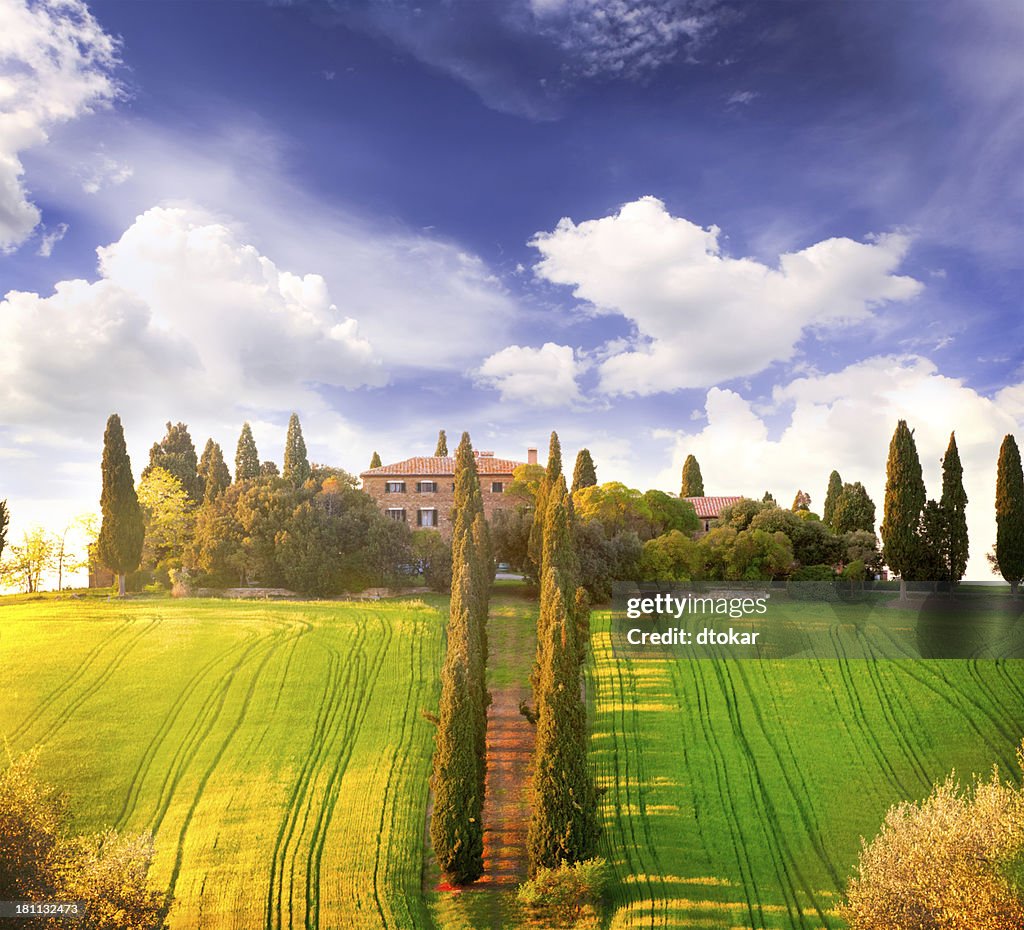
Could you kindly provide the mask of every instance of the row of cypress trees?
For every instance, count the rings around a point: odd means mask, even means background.
[[[490,698],[486,688],[487,640],[486,627],[490,586],[493,579],[493,559],[474,454],[468,433],[463,433],[455,458],[455,488],[452,542],[453,570],[446,654],[441,674],[441,691],[433,769],[434,808],[430,826],[431,844],[441,870],[459,885],[477,880],[483,873],[483,826],[482,817],[486,772],[486,715]]]
[[[560,444],[556,433],[552,433],[546,472],[538,490],[534,526],[530,537],[531,555],[536,560],[541,587],[536,666],[533,677],[535,704],[536,738],[532,792],[532,814],[528,835],[529,870],[532,877],[540,868],[581,861],[593,855],[599,833],[596,789],[587,762],[587,730],[586,709],[581,689],[581,672],[589,629],[589,605],[584,590],[579,585],[579,566],[573,542],[573,510],[562,469]]]

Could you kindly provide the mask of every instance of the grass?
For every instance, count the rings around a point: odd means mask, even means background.
[[[1004,772],[1016,772],[1015,749],[1024,733],[1024,661],[922,660],[911,657],[914,613],[895,611],[883,631],[865,631],[854,624],[857,608],[830,607],[832,655],[826,659],[820,637],[811,657],[750,661],[733,658],[699,661],[677,656],[634,658],[613,655],[608,615],[595,616],[589,691],[593,717],[592,754],[602,788],[605,831],[601,849],[615,868],[611,930],[646,927],[686,930],[701,928],[840,928],[836,908],[859,851],[859,837],[875,835],[887,808],[901,798],[921,798],[954,767],[965,779],[998,763]],[[818,605],[795,605],[789,612],[810,619]]]
[[[69,794],[80,831],[113,824],[127,831],[153,830],[158,851],[151,878],[175,893],[172,928],[432,927],[421,892],[422,836],[433,739],[419,710],[436,706],[445,603],[408,600],[355,605],[328,603],[270,604],[142,599],[125,602],[37,600],[0,607],[0,728],[13,752],[41,744],[44,776]]]
[[[46,778],[68,792],[81,831],[112,824],[129,831],[153,830],[158,848],[153,881],[174,886],[173,928],[390,928],[394,930],[515,930],[524,926],[510,890],[438,893],[423,834],[434,731],[419,710],[436,708],[446,600],[430,597],[361,604],[236,602],[139,597],[127,600],[35,598],[0,599],[0,731],[13,753],[40,744]],[[601,787],[605,831],[599,852],[614,866],[607,930],[647,927],[674,930],[841,928],[836,905],[858,855],[860,835],[874,835],[890,803],[921,797],[954,766],[964,780],[997,764],[1015,773],[1014,750],[1024,732],[1024,662],[912,659],[914,611],[886,611],[884,628],[869,639],[845,606],[798,604],[790,610],[815,630],[814,649],[801,657],[756,661],[614,656],[608,614],[597,613],[586,687],[592,722],[591,759]],[[492,600],[490,687],[525,685],[532,667],[536,603],[504,585]]]

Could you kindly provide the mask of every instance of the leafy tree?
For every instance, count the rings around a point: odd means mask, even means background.
[[[714,524],[719,527],[729,526],[739,531],[747,529],[754,517],[763,512],[778,509],[773,505],[764,501],[758,501],[748,498],[743,498],[738,501],[723,508]]]
[[[807,511],[794,512],[775,508],[767,508],[755,514],[746,527],[751,530],[762,530],[772,534],[780,531],[791,541],[794,559],[802,566],[823,564],[834,566],[844,559],[845,549],[843,539],[834,535],[823,523]]]
[[[883,522],[881,528],[884,560],[894,572],[900,575],[900,597],[906,598],[906,575],[912,574],[921,557],[919,532],[920,520],[926,497],[921,468],[912,432],[904,420],[899,420],[889,450]]]
[[[1003,440],[998,458],[996,492],[996,516],[997,532],[995,556],[1000,573],[1010,586],[1012,595],[1017,595],[1018,586],[1024,578],[1024,477],[1019,450],[1015,438],[1009,434]]]
[[[875,505],[860,481],[844,484],[833,506],[832,519],[824,518],[824,522],[838,535],[858,530],[863,531],[874,532],[875,524]]]
[[[151,447],[149,465],[143,471],[144,476],[149,469],[158,467],[166,469],[179,480],[192,501],[198,502],[202,499],[203,487],[197,472],[198,463],[196,451],[187,426],[181,422],[174,424],[168,421],[166,425],[167,432],[163,439]]]
[[[369,465],[369,469],[373,469],[382,467],[382,461],[380,456],[378,452],[374,451],[371,458]]]
[[[52,536],[37,526],[23,533],[23,538],[20,544],[10,546],[8,556],[0,567],[0,577],[5,585],[22,585],[27,593],[33,593],[40,590],[42,575],[56,567],[57,545]]]
[[[436,457],[446,457],[449,455],[445,430],[441,429],[439,432],[434,455]]]
[[[516,498],[531,508],[532,515],[539,488],[546,474],[544,466],[528,464],[521,464],[513,470],[513,480],[505,490],[505,494]]]
[[[703,481],[699,465],[695,457],[691,454],[686,457],[682,471],[680,497],[703,497],[705,494]]]
[[[856,877],[849,882],[841,913],[853,930],[959,930],[1004,930],[1024,926],[1024,896],[1018,883],[1024,842],[1024,791],[1010,782],[1004,783],[996,771],[988,781],[978,779],[965,791],[951,776],[933,788],[931,795],[921,802],[902,802],[889,809],[878,835],[870,843],[863,841]]]
[[[430,529],[421,529],[413,532],[411,541],[413,558],[418,562],[423,575],[424,583],[433,590],[442,593],[450,593],[451,589],[453,569],[451,547],[437,531]]]
[[[836,532],[839,532],[834,525],[834,514],[836,505],[839,497],[843,489],[843,482],[837,470],[833,470],[830,474],[826,496],[823,506],[822,514],[822,518],[825,523]]]
[[[780,531],[771,532],[751,526],[748,530],[737,531],[733,526],[716,527],[701,537],[698,543],[699,562],[696,568],[698,576],[720,580],[763,580],[784,575],[791,569],[794,559],[793,546],[788,536]]]
[[[969,541],[966,517],[966,507],[968,500],[963,484],[963,471],[955,438],[955,433],[951,433],[950,439],[942,464],[942,492],[940,504],[948,516],[948,558],[949,580],[954,585],[958,584],[965,572],[969,555]]]
[[[267,460],[260,463],[259,477],[264,478],[273,478],[281,476],[277,465],[273,461]]]
[[[500,562],[507,562],[514,571],[524,571],[528,566],[528,556],[529,538],[533,523],[533,510],[524,506],[495,511],[492,517],[490,526],[495,558]]]
[[[636,533],[629,529],[608,537],[601,523],[595,520],[585,522],[576,520],[573,526],[573,541],[579,564],[579,583],[587,593],[592,603],[606,602],[611,598],[615,581],[637,579],[642,555],[642,544]]]
[[[220,446],[210,438],[208,439],[198,466],[198,476],[203,488],[203,500],[214,498],[224,491],[231,483],[231,476],[227,466]]]
[[[762,498],[762,503],[768,504],[773,507],[777,507],[778,505],[777,501],[770,491],[766,491]]]
[[[589,449],[583,448],[578,452],[575,464],[571,489],[571,493],[575,493],[582,488],[597,485],[596,470]]]
[[[791,509],[794,512],[805,511],[809,511],[811,500],[811,498],[809,494],[798,489],[795,496]]]
[[[66,525],[60,534],[54,538],[54,557],[57,574],[57,591],[64,590],[63,579],[65,572],[76,572],[89,567],[89,543],[83,548],[74,546],[69,537],[73,537],[76,530],[83,532],[89,541],[94,540],[98,532],[95,514],[87,513],[78,516]]]
[[[97,554],[100,562],[117,575],[119,596],[125,596],[125,575],[140,565],[145,530],[142,512],[135,489],[121,422],[118,414],[112,414],[108,419],[105,433],[102,463],[102,481],[101,504],[102,522],[97,544]]]
[[[235,481],[239,482],[256,478],[260,476],[261,470],[258,452],[249,422],[244,422],[236,448],[235,465]]]
[[[918,536],[919,544],[917,563],[908,574],[915,580],[951,582],[949,540],[950,516],[947,510],[934,500],[928,500],[922,510],[921,519]]]
[[[697,542],[689,536],[676,530],[655,538],[644,543],[640,563],[641,578],[646,581],[690,581],[699,576],[702,563]]]
[[[630,488],[619,482],[609,482],[604,484],[583,488],[572,498],[576,517],[580,522],[596,521],[600,523],[609,537],[628,531],[635,532],[641,540],[648,540],[674,529],[686,532],[695,532],[700,526],[692,503],[655,490],[644,492]]]
[[[181,567],[185,549],[191,539],[195,520],[193,506],[178,478],[165,469],[157,467],[146,471],[139,483],[137,493],[145,527],[142,554],[142,564],[150,568],[163,567]]]
[[[598,926],[597,909],[609,882],[610,875],[606,859],[595,858],[569,864],[563,863],[555,868],[539,868],[535,877],[523,883],[517,893],[517,899],[530,913],[533,924],[548,926],[553,920],[558,927],[579,927],[581,920],[589,921],[582,926]]]
[[[155,853],[150,835],[122,836],[109,829],[91,836],[72,836],[69,831],[69,812],[65,801],[54,789],[38,780],[38,754],[31,753],[16,757],[0,774],[0,900],[74,900],[84,905],[85,917],[74,924],[93,930],[161,930],[170,905],[170,896],[150,887],[146,879]]]
[[[297,413],[292,413],[289,422],[284,453],[283,478],[300,487],[310,475],[310,465],[299,419]]]
[[[859,560],[872,574],[880,572],[882,567],[882,559],[878,547],[878,541],[875,533],[861,530],[849,532],[843,535],[842,540],[845,547],[844,562],[848,564]]]
[[[9,524],[9,511],[7,501],[6,499],[0,502],[0,556],[2,556],[6,544],[7,536],[7,532]]]

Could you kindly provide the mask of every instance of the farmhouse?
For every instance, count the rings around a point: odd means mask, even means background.
[[[411,458],[361,472],[362,486],[388,517],[417,527],[433,527],[448,536],[452,531],[451,512],[454,502],[454,457],[429,456]],[[492,451],[475,451],[477,472],[479,476],[485,517],[490,520],[496,511],[513,508],[519,502],[505,493],[513,479],[513,470],[523,464],[537,464],[537,449],[529,448],[526,463],[510,459],[496,458]]]
[[[719,496],[717,497],[688,497],[684,499],[693,505],[702,526],[701,533],[707,532],[712,522],[717,520],[722,510],[744,499],[740,496]]]

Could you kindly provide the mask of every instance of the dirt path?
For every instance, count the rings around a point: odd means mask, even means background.
[[[526,876],[527,865],[526,844],[529,819],[528,790],[534,741],[534,729],[519,710],[520,701],[530,699],[530,687],[506,685],[491,688],[492,701],[488,714],[486,795],[483,812],[484,828],[484,874],[476,885],[481,888],[516,887]]]

